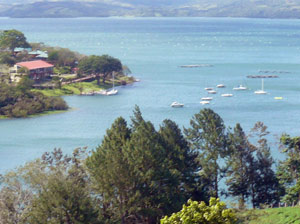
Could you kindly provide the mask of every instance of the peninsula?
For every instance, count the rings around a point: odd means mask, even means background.
[[[106,55],[99,56],[97,55],[87,56],[70,50],[65,48],[47,46],[41,43],[28,43],[23,33],[16,30],[5,30],[0,32],[0,118],[19,117],[26,117],[47,112],[59,111],[68,109],[66,102],[58,96],[75,94],[82,95],[92,95],[96,92],[100,92],[110,88],[114,85],[124,85],[136,81],[132,76],[128,76],[131,72],[129,68],[121,63],[119,59]]]

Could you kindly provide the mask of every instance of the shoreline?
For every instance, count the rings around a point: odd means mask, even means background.
[[[32,118],[44,116],[57,114],[69,112],[74,110],[77,108],[70,108],[66,110],[59,110],[49,111],[45,111],[41,113],[30,115],[26,117],[8,117],[4,115],[0,115],[0,121],[3,120],[21,119],[23,119]]]
[[[63,86],[59,89],[60,88],[50,89],[33,89],[32,91],[36,92],[40,92],[47,96],[55,96],[53,97],[63,96],[82,95],[82,93],[91,92],[96,92],[104,90],[107,90],[113,87],[112,82],[111,80],[107,80],[105,84],[104,85],[101,81],[100,85],[97,85],[97,81],[95,80],[91,82],[83,82],[67,84]],[[115,82],[115,86],[126,86],[130,84],[132,84],[136,82],[139,82],[139,80],[132,76],[131,77],[125,76]],[[122,82],[124,82],[127,84],[122,84]]]

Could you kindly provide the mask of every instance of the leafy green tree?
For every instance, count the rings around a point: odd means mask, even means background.
[[[23,76],[19,82],[17,88],[23,92],[28,91],[31,89],[34,83],[34,81],[27,76]]]
[[[91,56],[81,59],[78,66],[79,68],[80,73],[87,74],[89,75],[92,74],[96,75],[96,77],[98,85],[100,84],[100,76],[102,76],[103,83],[105,83],[106,77],[113,74],[111,73],[113,72],[117,72],[122,71],[122,65],[119,59],[114,58],[108,55],[97,56],[95,55],[91,55]]]
[[[13,52],[16,47],[25,47],[23,48],[30,47],[30,46],[26,40],[26,38],[23,33],[17,30],[13,29],[11,30],[5,30],[0,32],[0,47],[6,49],[4,48],[8,48]]]
[[[247,199],[251,195],[251,191],[254,187],[255,165],[254,167],[255,161],[254,154],[256,149],[249,141],[242,128],[238,123],[234,129],[233,133],[230,133],[229,136],[230,149],[231,153],[230,160],[227,161],[228,164],[227,177],[226,183],[228,187],[228,194],[233,196],[237,196],[239,199],[239,207],[243,208]]]
[[[224,202],[220,202],[220,200],[215,198],[211,198],[207,206],[204,201],[200,202],[189,200],[186,206],[184,204],[182,210],[178,212],[173,214],[169,217],[165,217],[159,222],[162,224],[233,224],[237,222],[236,216],[233,210],[226,208],[226,204]]]
[[[11,66],[13,66],[16,62],[15,58],[9,53],[7,52],[4,52],[0,53],[0,64],[5,64]]]
[[[75,149],[72,156],[64,156],[61,150],[55,150],[51,153],[45,153],[42,158],[42,160],[38,160],[24,167],[22,177],[23,175],[24,180],[35,193],[30,207],[26,213],[28,223],[99,223],[98,218],[98,213],[94,206],[93,201],[90,195],[90,191],[88,182],[88,178],[82,162],[83,150]]]
[[[42,158],[28,163],[24,166],[5,175],[0,191],[0,221],[6,223],[54,223],[102,223],[98,218],[98,213],[91,195],[88,176],[81,160],[85,158],[84,150],[75,149],[72,156],[63,155],[62,150],[55,150],[51,153],[45,153]]]
[[[11,171],[5,175],[1,178],[0,192],[0,223],[12,224],[19,223],[26,223],[27,218],[25,214],[32,201],[33,195],[32,191],[22,183],[22,179],[20,177],[17,172]]]
[[[75,66],[79,59],[78,55],[74,52],[66,48],[50,48],[48,52],[48,59],[58,67],[67,67],[65,66],[73,67]]]
[[[225,171],[225,167],[222,167],[220,161],[228,155],[227,142],[227,137],[225,131],[225,126],[221,117],[212,110],[210,109],[203,109],[198,113],[194,115],[190,122],[190,128],[184,130],[187,139],[194,150],[199,150],[199,160],[201,167],[200,175],[203,180],[206,181],[206,185],[208,188],[210,196],[218,197],[219,191],[219,181],[223,178]]]
[[[284,147],[283,152],[285,153],[286,159],[280,162],[277,173],[277,177],[279,178],[280,182],[285,188],[286,194],[283,199],[284,202],[291,203],[300,202],[300,174],[299,176],[300,170],[300,137],[292,137],[287,134],[283,134],[280,140]]]

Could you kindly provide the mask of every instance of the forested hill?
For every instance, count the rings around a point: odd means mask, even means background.
[[[60,0],[52,1],[30,0],[12,0],[8,2],[7,0],[0,0],[0,16],[11,17],[92,17],[115,16],[188,16],[211,17],[239,17],[262,18],[300,18],[300,0],[77,0]]]

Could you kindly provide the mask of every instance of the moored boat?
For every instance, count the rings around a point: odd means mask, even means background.
[[[177,108],[182,107],[185,105],[180,103],[179,103],[175,101],[176,102],[174,102],[169,106]]]

